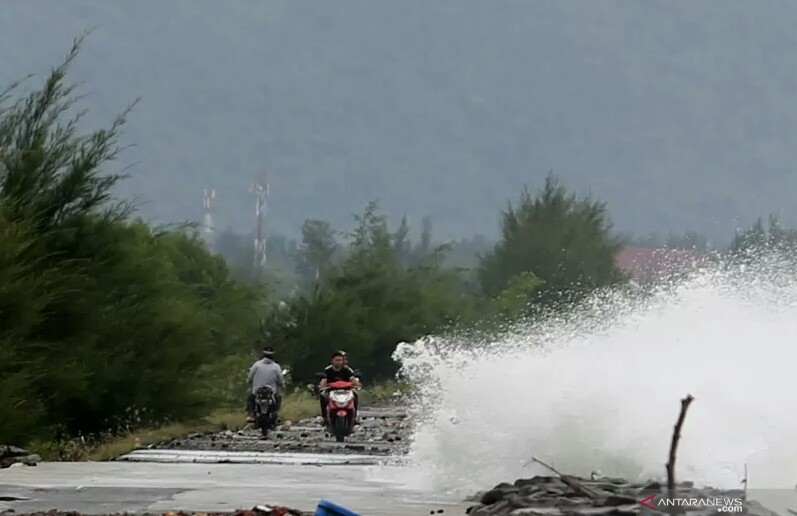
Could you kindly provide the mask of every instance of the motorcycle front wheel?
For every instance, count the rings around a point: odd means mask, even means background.
[[[344,442],[348,430],[348,426],[346,418],[339,417],[335,419],[334,426],[334,434],[337,442]]]

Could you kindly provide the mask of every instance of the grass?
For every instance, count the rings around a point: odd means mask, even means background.
[[[280,417],[284,420],[294,422],[319,415],[320,405],[318,400],[306,392],[300,391],[286,395],[283,400],[283,404],[280,413]]]
[[[370,386],[365,382],[365,386],[360,395],[361,402],[367,404],[385,402],[393,399],[398,396],[402,396],[408,394],[411,389],[409,383],[391,380]]]
[[[104,443],[91,447],[85,459],[89,461],[107,461],[129,453],[139,447],[158,443],[187,436],[194,433],[201,433],[223,431],[229,429],[239,429],[246,426],[246,416],[243,412],[217,411],[199,422],[191,424],[181,423],[170,424],[159,428],[142,430],[114,438]]]
[[[143,429],[123,435],[113,436],[94,443],[77,439],[63,443],[43,442],[29,443],[28,449],[40,455],[44,460],[55,461],[108,461],[129,453],[137,448],[185,437],[191,434],[241,429],[246,426],[246,413],[223,408],[197,421],[168,424],[157,428]],[[294,422],[319,415],[319,404],[317,399],[305,391],[297,391],[285,395],[280,415],[283,420]],[[410,390],[407,384],[392,381],[365,388],[362,392],[361,399],[363,403],[377,403],[392,399],[396,393],[406,394]]]

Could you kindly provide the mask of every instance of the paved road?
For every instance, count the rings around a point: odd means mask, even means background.
[[[427,515],[442,508],[446,515],[462,515],[469,504],[450,499],[433,499],[429,495],[403,490],[400,486],[369,480],[364,466],[350,465],[216,464],[102,462],[98,463],[43,463],[36,467],[16,467],[0,470],[0,499],[20,498],[16,501],[0,501],[0,510],[13,509],[18,513],[54,509],[79,511],[86,514],[98,514],[127,511],[132,512],[181,510],[202,511],[223,511],[252,507],[258,504],[278,504],[310,511],[320,499],[326,498],[367,516],[394,515]]]

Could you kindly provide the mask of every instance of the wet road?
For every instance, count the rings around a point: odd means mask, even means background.
[[[11,498],[17,501],[0,501],[0,510],[13,509],[18,513],[54,509],[79,511],[86,514],[104,514],[116,512],[163,512],[171,510],[224,511],[252,507],[259,504],[278,504],[312,512],[319,499],[328,499],[365,515],[427,515],[442,508],[445,514],[464,514],[467,504],[453,499],[435,498],[427,494],[404,490],[398,485],[370,480],[366,474],[366,465],[323,465],[319,457],[312,466],[309,457],[296,456],[292,465],[289,458],[281,457],[283,464],[239,464],[106,462],[94,463],[43,463],[36,467],[16,467],[0,470],[0,500]]]

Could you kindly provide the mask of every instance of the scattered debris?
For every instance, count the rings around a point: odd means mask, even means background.
[[[7,445],[0,445],[0,469],[9,467],[13,465],[18,464],[29,466],[35,466],[42,460],[40,456],[18,447]]]
[[[666,513],[671,507],[666,506],[670,497],[668,487],[657,481],[634,483],[619,478],[601,477],[590,479],[568,476],[580,488],[575,488],[564,481],[563,476],[538,476],[516,480],[513,484],[503,483],[477,497],[479,503],[469,508],[466,513],[472,516],[518,516],[523,515],[546,516],[618,516],[639,514],[644,510]],[[696,516],[718,515],[736,511],[723,511],[711,506],[712,501],[719,499],[728,500],[738,500],[747,516],[778,516],[775,512],[768,510],[756,502],[743,499],[744,493],[742,489],[728,490],[695,487],[694,482],[681,482],[674,486],[675,496],[680,499],[703,500],[695,503],[698,507],[689,507],[689,514]],[[585,490],[594,494],[595,498],[584,495]]]
[[[563,475],[551,466],[536,458],[532,458],[532,462],[536,462],[557,474],[563,482],[576,492],[590,499],[596,499],[598,495],[582,485],[574,477],[567,475]]]
[[[364,409],[359,423],[345,443],[338,443],[327,434],[320,417],[308,418],[293,423],[283,422],[264,440],[258,430],[247,428],[235,431],[227,430],[217,433],[197,434],[156,444],[147,448],[157,450],[180,450],[241,452],[362,454],[387,456],[405,453],[408,445],[411,429],[405,414],[393,408],[385,409]]]

